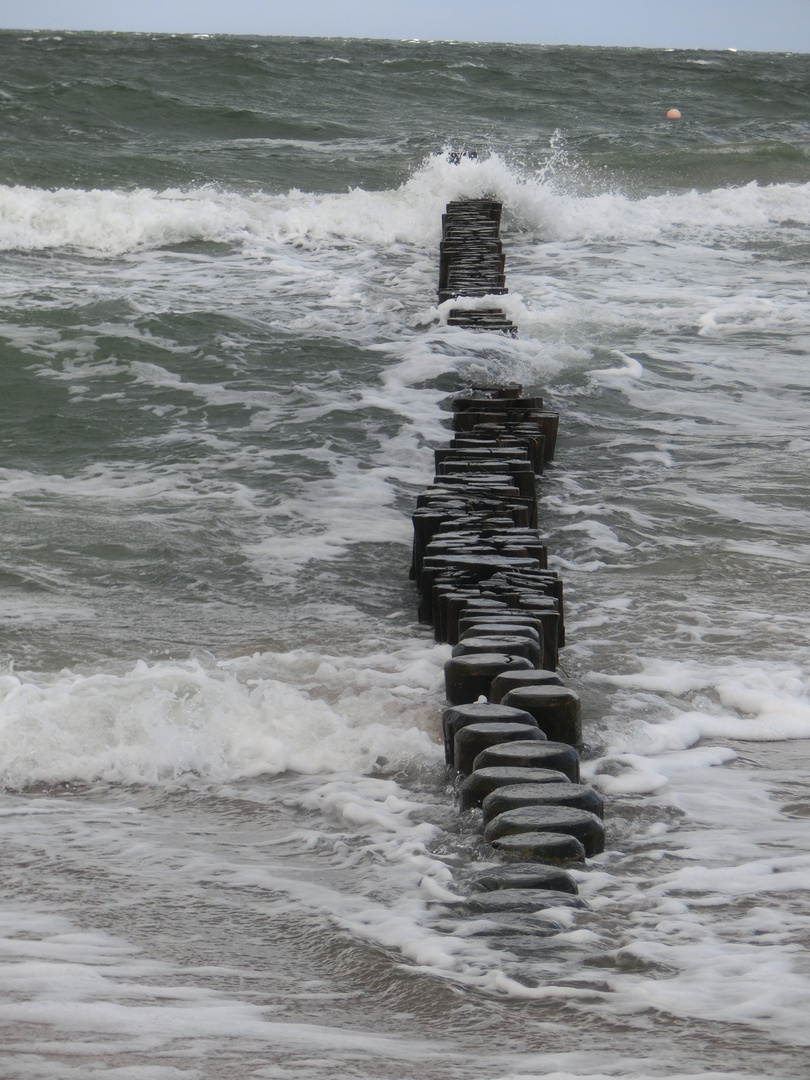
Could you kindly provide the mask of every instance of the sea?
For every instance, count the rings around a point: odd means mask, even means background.
[[[443,42],[2,31],[0,38],[0,1068],[2,1080],[646,1080],[807,1078],[810,1054],[810,55]],[[586,908],[474,915],[459,904],[474,872],[498,862],[475,812],[459,813],[439,740],[447,647],[419,622],[409,570],[413,507],[433,475],[433,449],[449,440],[449,400],[465,386],[519,383],[561,416],[556,459],[539,480],[541,528],[568,599],[560,675],[582,697],[586,777],[606,798],[607,850],[575,873]],[[518,338],[454,327],[436,296],[442,211],[449,200],[488,195],[502,202],[508,314]]]

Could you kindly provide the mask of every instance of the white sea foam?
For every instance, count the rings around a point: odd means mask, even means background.
[[[199,661],[137,664],[127,672],[83,675],[67,671],[48,677],[21,676],[10,672],[0,677],[0,776],[4,785],[16,788],[38,783],[104,780],[131,783],[166,783],[196,776],[218,781],[293,770],[304,774],[349,769],[362,774],[380,757],[433,761],[439,748],[417,724],[427,726],[446,650],[418,643],[387,654],[358,658],[309,653],[267,654],[205,666]]]
[[[654,754],[661,749],[685,749],[703,738],[739,739],[749,741],[767,741],[810,738],[810,700],[805,671],[794,665],[731,660],[723,664],[707,665],[695,661],[655,660],[645,662],[640,672],[634,674],[590,673],[590,681],[619,687],[627,691],[639,690],[683,698],[702,692],[701,701],[712,708],[679,710],[665,722],[645,726],[642,737]]]
[[[326,1024],[276,1021],[261,1005],[211,989],[185,985],[181,974],[157,958],[146,956],[125,940],[97,931],[86,931],[52,912],[29,908],[4,910],[0,973],[3,1001],[0,1005],[0,1025],[7,1033],[7,1050],[13,1041],[20,1077],[53,1075],[46,1064],[55,1055],[112,1052],[151,1056],[164,1053],[179,1039],[195,1043],[197,1055],[213,1055],[232,1047],[267,1054],[269,1047],[276,1054],[291,1050],[337,1050],[340,1055],[381,1054],[399,1059],[426,1054],[429,1043],[381,1036],[359,1028],[353,1032]],[[161,1078],[179,1075],[176,1069],[146,1066],[98,1071],[92,1065],[87,1075]],[[21,1045],[15,1032],[32,1031]]]
[[[377,192],[356,188],[344,194],[315,195],[293,190],[284,196],[244,195],[207,186],[182,190],[54,190],[0,186],[0,250],[37,250],[66,248],[111,255],[200,241],[230,244],[281,242],[312,250],[328,243],[363,242],[374,245],[435,244],[443,205],[453,198],[494,194],[505,203],[508,222],[534,230],[545,240],[591,239],[636,241],[687,240],[702,242],[731,230],[758,234],[781,227],[796,228],[810,224],[810,185],[777,184],[635,198],[619,193],[579,195],[559,191],[553,171],[521,175],[496,154],[451,165],[441,153],[433,156],[396,190]]]

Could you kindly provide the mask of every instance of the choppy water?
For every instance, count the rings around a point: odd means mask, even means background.
[[[11,1078],[428,1077],[806,1077],[808,1068],[810,817],[808,375],[810,232],[810,57],[420,43],[5,33],[0,36],[0,348],[3,672],[0,676],[0,1075]],[[408,570],[411,508],[432,473],[432,445],[446,439],[444,398],[468,379],[514,379],[541,391],[562,417],[557,462],[542,480],[544,525],[569,595],[564,670],[583,698],[592,778],[608,796],[609,845],[579,882],[592,910],[513,919],[459,918],[442,905],[488,853],[453,807],[438,740],[444,648],[418,626]],[[449,198],[492,192],[503,201],[509,316],[521,327],[518,341],[450,328],[435,301],[440,214]],[[480,158],[448,165],[447,146],[475,148]]]

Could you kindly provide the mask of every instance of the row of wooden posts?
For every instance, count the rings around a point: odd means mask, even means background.
[[[576,883],[567,870],[604,850],[603,797],[580,781],[579,752],[582,741],[579,697],[557,676],[558,651],[565,641],[563,583],[557,571],[549,570],[537,499],[537,476],[554,456],[558,419],[537,396],[525,396],[520,386],[475,386],[453,397],[452,440],[435,450],[434,483],[419,495],[414,516],[412,575],[420,592],[419,620],[432,625],[436,640],[454,646],[445,667],[446,707],[442,719],[446,762],[455,777],[461,811],[482,811],[484,840],[502,862],[475,875],[466,903],[476,910],[531,910],[562,905],[579,905]],[[501,204],[487,198],[449,203],[443,219],[439,299],[506,294],[500,227]],[[487,308],[484,314],[456,309],[456,325],[516,333],[501,309]]]

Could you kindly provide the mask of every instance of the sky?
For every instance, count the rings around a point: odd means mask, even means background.
[[[404,4],[381,0],[131,0],[0,0],[0,28],[266,35],[498,41],[538,43],[810,52],[810,0],[676,0],[670,3],[647,0],[483,0],[408,0]]]

